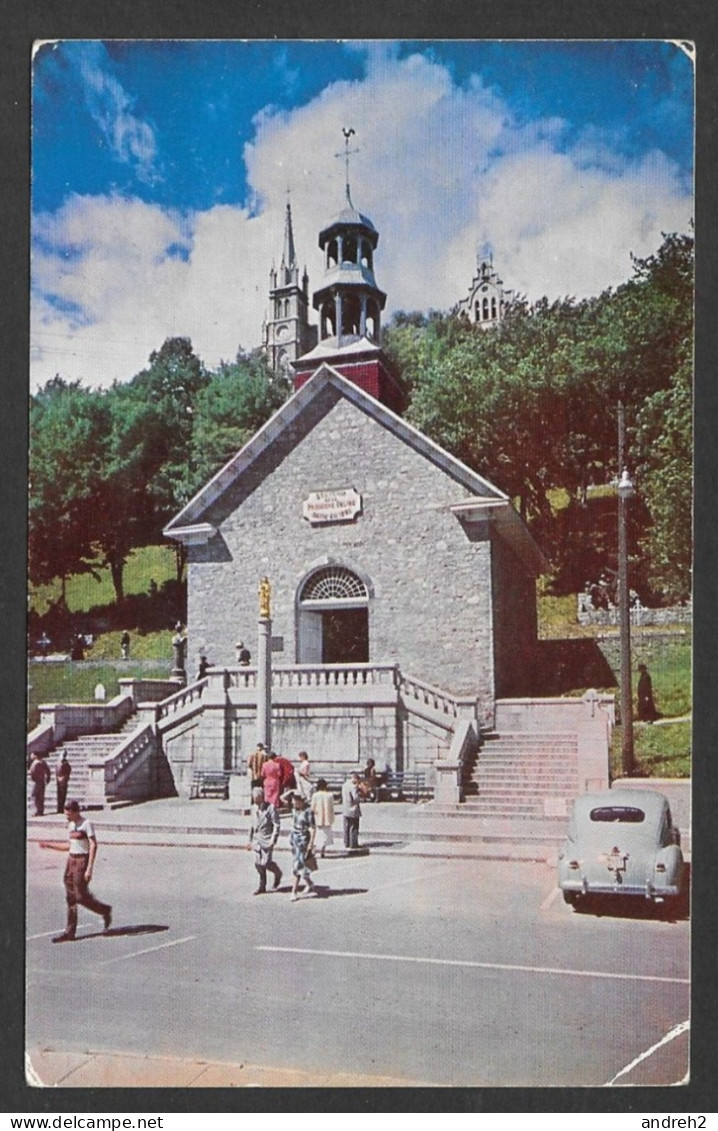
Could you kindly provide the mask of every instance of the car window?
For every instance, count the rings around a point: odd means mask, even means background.
[[[592,809],[589,816],[591,821],[599,822],[640,823],[645,820],[645,815],[644,811],[638,808],[627,806],[619,806],[603,806]]]

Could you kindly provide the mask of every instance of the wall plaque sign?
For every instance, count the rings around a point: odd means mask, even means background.
[[[313,524],[342,522],[352,520],[360,513],[362,504],[361,496],[353,488],[313,492],[302,502],[303,517]]]

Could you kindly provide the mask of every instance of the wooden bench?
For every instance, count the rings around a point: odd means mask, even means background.
[[[432,790],[426,783],[426,774],[421,771],[389,771],[384,776],[378,790],[378,800],[411,800],[416,803],[420,797],[428,797],[432,796]]]
[[[422,771],[386,771],[381,777],[374,800],[380,801],[399,800],[411,800],[415,802],[421,797],[431,797],[433,792],[426,782],[426,774]],[[317,778],[324,778],[330,791],[337,800],[341,800],[342,785],[347,780],[348,774],[340,772],[322,772],[317,774]]]
[[[193,776],[190,794],[190,799],[194,799],[210,797],[215,797],[226,801],[229,796],[229,773],[225,771],[209,770],[195,770]]]

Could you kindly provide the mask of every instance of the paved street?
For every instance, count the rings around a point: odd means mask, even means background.
[[[320,862],[319,895],[289,903],[290,854],[277,854],[286,877],[280,893],[253,898],[255,878],[251,854],[230,847],[193,848],[101,844],[93,890],[115,907],[113,930],[104,938],[99,920],[80,909],[80,941],[55,947],[49,939],[65,922],[61,875],[65,854],[34,842],[28,846],[27,1045],[36,1068],[48,1054],[106,1054],[164,1058],[155,1080],[151,1061],[144,1060],[141,1084],[187,1083],[179,1067],[174,1080],[166,1058],[256,1067],[265,1083],[325,1079],[435,1085],[581,1085],[676,1083],[687,1074],[689,997],[687,922],[627,914],[598,916],[573,913],[557,895],[554,868],[540,863],[373,854]],[[63,1081],[67,1085],[103,1084],[106,1078],[88,1079],[88,1067]]]

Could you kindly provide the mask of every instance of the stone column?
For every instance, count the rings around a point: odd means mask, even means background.
[[[268,580],[265,576],[260,582],[259,595],[258,645],[257,654],[257,741],[263,743],[267,750],[271,750],[271,688],[272,682],[271,659],[271,611],[270,604],[271,588]]]
[[[342,301],[340,292],[336,292],[334,296],[335,310],[335,329],[337,341],[337,345],[341,346],[342,328],[342,320],[343,316],[342,305]]]

